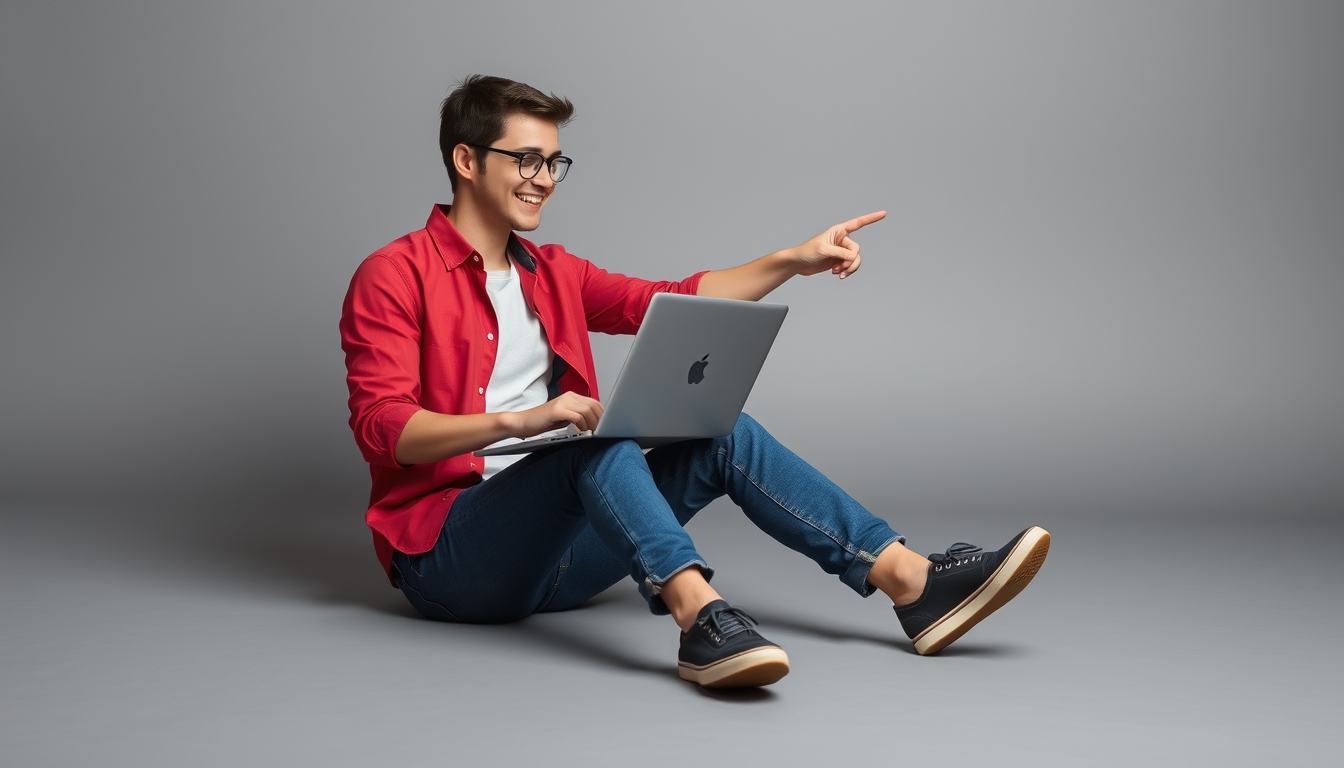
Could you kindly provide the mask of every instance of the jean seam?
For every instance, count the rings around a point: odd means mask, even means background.
[[[541,611],[547,608],[554,599],[558,592],[570,566],[569,562],[563,562],[558,566],[556,576],[552,585],[536,610]],[[568,556],[569,552],[565,554]]]
[[[904,537],[895,534],[872,552],[861,548],[842,576],[842,581],[847,577],[857,582],[856,590],[863,597],[868,597],[877,591],[876,587],[869,582],[867,578],[881,552],[897,541],[904,542]],[[854,571],[856,565],[862,561],[863,574],[860,579]]]
[[[784,503],[783,501],[767,490],[743,467],[734,461],[729,460],[729,464],[740,473],[760,492],[796,519],[824,535],[839,546],[852,557],[857,555],[859,550],[853,544],[836,533],[819,524],[802,510]]]
[[[402,583],[403,590],[409,590],[414,593],[419,600],[427,604],[432,605],[442,610],[449,616],[451,621],[462,623],[466,623],[445,606],[437,601],[428,599],[423,593],[403,578]]]

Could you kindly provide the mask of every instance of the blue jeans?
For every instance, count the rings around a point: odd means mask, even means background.
[[[699,566],[709,579],[713,572],[682,527],[698,512],[719,496],[728,495],[755,525],[781,543],[809,557],[861,595],[875,591],[865,579],[879,552],[892,542],[905,540],[815,469],[779,443],[751,417],[743,414],[728,437],[678,442],[643,453],[633,441],[593,439],[533,454],[456,497],[434,549],[420,555],[394,554],[393,575],[413,606],[430,619],[479,623],[512,621],[540,611],[558,611],[577,606],[627,576],[633,577],[654,613],[668,613],[659,593],[667,579],[689,566]]]

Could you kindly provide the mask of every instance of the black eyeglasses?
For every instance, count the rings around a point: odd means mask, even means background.
[[[566,175],[572,162],[571,158],[560,155],[547,159],[535,152],[516,152],[478,145],[467,145],[478,149],[485,150],[513,157],[517,160],[520,176],[524,179],[534,179],[545,164],[553,181],[557,183],[561,182]]]

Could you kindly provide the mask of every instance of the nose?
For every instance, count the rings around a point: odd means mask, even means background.
[[[555,184],[554,180],[551,178],[548,167],[543,167],[530,181],[535,185],[544,189],[548,192],[554,188]]]

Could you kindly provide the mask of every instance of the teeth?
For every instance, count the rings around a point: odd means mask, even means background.
[[[522,194],[515,195],[520,199],[530,204],[540,204],[542,201],[542,197]]]

